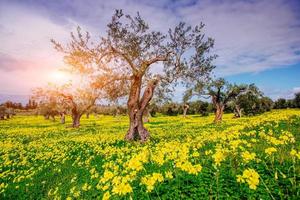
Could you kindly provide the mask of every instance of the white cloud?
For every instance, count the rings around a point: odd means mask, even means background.
[[[295,93],[300,92],[300,87],[295,87],[291,89],[285,89],[287,90],[277,88],[269,87],[264,87],[260,88],[264,91],[264,95],[265,95],[273,99],[274,100],[276,100],[280,98],[291,99],[293,99],[295,95]]]
[[[219,56],[216,63],[218,67],[217,74],[222,76],[249,72],[258,72],[273,68],[287,66],[300,61],[300,55],[296,52],[300,50],[300,39],[299,35],[300,31],[299,18],[297,19],[296,13],[292,11],[292,7],[286,1],[276,0],[271,2],[266,0],[260,1],[223,1],[216,3],[213,1],[202,0],[193,6],[181,9],[179,11],[185,20],[193,24],[203,21],[206,25],[206,34],[215,38],[215,47],[216,51]]]

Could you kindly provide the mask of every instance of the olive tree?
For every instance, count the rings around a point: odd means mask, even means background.
[[[296,93],[295,92],[295,96],[293,100],[296,107],[299,108],[300,108],[300,92]]]
[[[245,85],[241,85],[231,84],[224,79],[222,78],[217,78],[219,79],[211,80],[210,79],[209,84],[205,85],[201,82],[197,82],[195,81],[194,85],[187,90],[186,91],[184,97],[186,99],[190,98],[195,95],[206,97],[210,97],[215,110],[215,117],[214,122],[217,123],[221,122],[222,120],[225,107],[231,102],[233,101],[246,90],[247,86]]]
[[[61,119],[60,120],[63,125],[65,122],[65,115],[68,109],[68,106],[60,96],[58,96],[55,88],[54,86],[52,87],[38,88],[34,89],[32,95],[32,99],[39,102],[37,108],[37,114],[43,115],[45,119],[49,119],[50,118],[54,121],[55,121],[55,117],[56,115],[60,115]]]
[[[61,86],[53,85],[49,87],[43,88],[38,88],[34,95],[36,99],[42,99],[41,102],[47,105],[52,105],[51,108],[61,116],[61,122],[64,123],[65,121],[65,114],[70,111],[72,119],[72,127],[76,128],[80,126],[80,120],[83,115],[89,113],[95,104],[96,100],[101,97],[102,91],[99,90],[92,87],[94,86],[87,86],[81,81],[80,86],[76,86],[76,87],[69,83]]]
[[[150,29],[149,25],[143,20],[138,12],[136,16],[124,15],[121,9],[116,11],[107,27],[107,34],[103,35],[100,41],[96,42],[90,42],[90,36],[84,37],[79,32],[79,37],[72,36],[71,41],[68,45],[62,45],[58,42],[54,42],[56,48],[66,54],[67,61],[78,71],[92,71],[94,75],[100,74],[108,76],[111,81],[110,86],[114,86],[114,91],[125,91],[124,95],[128,97],[127,104],[130,123],[125,139],[130,140],[138,139],[145,142],[149,137],[149,131],[144,127],[143,120],[143,115],[149,103],[154,95],[165,93],[177,83],[181,81],[186,82],[192,78],[209,76],[210,72],[215,67],[210,63],[216,56],[208,54],[214,43],[213,39],[205,37],[203,31],[204,23],[194,27],[188,26],[182,22],[173,28],[169,29],[167,34]],[[93,61],[93,65],[85,65],[91,61]],[[70,62],[70,58],[76,61],[78,62]],[[161,70],[154,68],[161,66]],[[100,79],[95,83],[102,83]]]

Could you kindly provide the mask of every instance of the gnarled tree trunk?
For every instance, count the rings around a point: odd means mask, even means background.
[[[80,125],[80,119],[82,115],[79,111],[78,113],[77,106],[75,106],[72,110],[72,127],[74,128],[78,128]]]
[[[185,104],[184,103],[183,110],[183,116],[185,119],[187,112],[187,111],[189,107],[189,105]]]
[[[144,142],[148,139],[150,135],[148,131],[144,126],[143,121],[143,114],[151,99],[152,99],[154,90],[158,82],[156,79],[149,82],[147,86],[141,99],[140,98],[141,86],[142,80],[142,76],[138,76],[136,75],[133,80],[132,83],[128,101],[127,103],[128,107],[130,123],[130,126],[127,133],[125,137],[126,140],[138,140],[138,139]]]
[[[81,115],[79,114],[75,114],[77,115],[72,115],[72,127],[74,128],[78,128],[80,125],[80,121]]]
[[[224,109],[224,105],[221,103],[217,103],[215,106],[215,117],[214,121],[215,123],[219,123],[223,121],[222,120]]]
[[[65,113],[60,113],[61,119],[61,124],[65,124]]]
[[[222,122],[223,112],[224,112],[225,104],[223,103],[222,102],[218,96],[219,95],[213,95],[212,97],[212,101],[215,108],[215,117],[214,121],[215,123],[219,123]]]
[[[55,122],[55,116],[56,115],[52,114],[50,116],[53,122],[54,120]]]
[[[240,118],[241,116],[242,118],[242,113],[243,109],[242,108],[241,109],[239,105],[235,105],[236,117]]]
[[[45,114],[44,117],[45,120],[49,120],[49,116],[50,118],[49,114]]]
[[[144,112],[143,119],[143,121],[144,123],[149,122],[149,119],[151,115],[149,109],[150,108],[146,108]]]

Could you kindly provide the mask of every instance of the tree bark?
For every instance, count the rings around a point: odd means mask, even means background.
[[[61,124],[65,124],[65,113],[64,113],[59,114],[61,115]]]
[[[130,125],[130,126],[127,133],[125,137],[126,140],[140,140],[143,142],[147,140],[150,136],[150,134],[146,128],[144,127],[143,120],[143,114],[151,99],[152,99],[154,90],[158,82],[158,80],[157,79],[153,80],[150,81],[145,89],[144,93],[141,99],[140,100],[140,95],[142,80],[142,76],[135,76],[132,82],[129,97],[127,104],[129,113]]]
[[[86,113],[86,118],[89,119],[89,117],[90,113]]]
[[[81,125],[80,124],[81,113],[78,111],[77,106],[74,102],[73,104],[72,113],[72,126],[73,128],[77,128]]]
[[[72,114],[72,127],[74,128],[78,128],[80,125],[80,121],[81,115],[78,113],[74,114]]]
[[[49,120],[49,115],[47,114],[43,116],[45,117],[44,118],[45,120]]]
[[[55,115],[51,114],[53,115],[50,115],[52,119],[52,121],[55,121]]]
[[[183,116],[185,119],[187,112],[187,111],[189,107],[187,104],[184,104],[183,109]]]
[[[144,112],[143,119],[143,121],[144,123],[149,122],[149,119],[151,115],[150,116],[150,112],[148,108],[146,108]]]
[[[242,111],[243,109],[239,107],[241,106],[237,105],[235,107],[236,112],[236,116],[239,118],[243,117],[242,116]]]
[[[6,119],[10,119],[10,115],[8,114],[6,114]]]
[[[222,120],[224,109],[224,105],[223,105],[220,103],[216,104],[215,118],[214,121],[215,123],[219,123],[223,121]]]

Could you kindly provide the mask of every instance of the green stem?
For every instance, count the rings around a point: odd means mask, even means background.
[[[275,199],[271,193],[269,189],[262,178],[260,178],[267,191],[273,200],[275,200]]]

